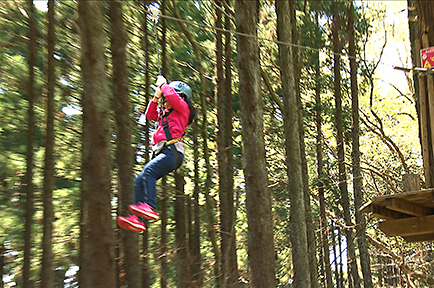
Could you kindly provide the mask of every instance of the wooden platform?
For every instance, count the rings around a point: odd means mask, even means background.
[[[427,189],[382,196],[375,199],[360,209],[365,213],[370,213],[374,216],[384,220],[379,223],[379,227],[387,236],[401,236],[409,242],[431,241],[434,240],[434,189]]]

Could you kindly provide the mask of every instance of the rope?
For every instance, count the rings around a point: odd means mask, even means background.
[[[363,60],[353,55],[349,55],[341,53],[333,52],[327,53],[329,52],[324,52],[324,49],[303,45],[293,43],[284,41],[280,41],[276,39],[270,39],[259,37],[256,35],[240,32],[233,30],[222,28],[213,27],[193,21],[162,14],[163,13],[159,13],[159,16],[166,19],[180,22],[194,26],[204,31],[210,32],[214,34],[218,31],[229,33],[235,35],[247,37],[255,39],[259,41],[264,41],[274,43],[280,45],[285,45],[300,49],[314,51],[328,55],[337,55],[346,58],[350,59]],[[380,62],[379,64],[384,66],[388,66],[393,68],[396,66],[390,63]],[[150,10],[151,14],[152,12],[151,8]],[[157,53],[158,55],[158,48]]]
[[[154,23],[154,31],[156,47],[157,56],[158,66],[159,75],[162,75],[161,69],[160,54],[159,56],[158,34],[157,25],[158,21],[158,17],[160,13],[160,12],[157,7],[153,6],[152,5],[149,9],[149,12],[151,12],[151,18]]]

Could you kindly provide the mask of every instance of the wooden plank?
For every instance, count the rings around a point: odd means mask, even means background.
[[[364,205],[365,206],[361,209],[362,213],[370,205],[385,206],[385,200],[391,198],[395,198],[404,199],[405,201],[420,205],[434,209],[434,188],[424,189],[426,190],[406,192],[395,194],[390,194],[377,197],[369,203]]]
[[[404,236],[403,238],[408,242],[418,242],[429,241],[433,241],[434,239],[434,234],[421,234],[423,235],[409,236]]]
[[[403,188],[404,192],[413,191],[420,191],[421,187],[420,182],[420,177],[418,174],[414,174],[406,173],[408,174],[404,174],[402,177]]]
[[[407,214],[414,216],[418,216],[418,217],[427,215],[431,214],[432,210],[426,207],[414,204],[406,201],[402,199],[393,198],[390,198],[386,199],[386,208],[399,212]]]
[[[434,215],[431,215],[423,217],[415,217],[399,219],[391,220],[386,220],[378,224],[379,228],[388,236],[414,236],[419,235],[434,234]]]
[[[362,208],[361,212],[366,213],[370,213],[374,216],[378,218],[389,220],[395,219],[406,218],[410,216],[396,211],[390,210],[383,206],[381,206],[375,205],[371,203],[371,204],[363,208]]]

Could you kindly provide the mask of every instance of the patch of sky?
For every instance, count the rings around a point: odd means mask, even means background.
[[[46,0],[34,0],[33,2],[36,8],[42,11],[47,11],[48,9],[48,1]]]
[[[64,285],[65,288],[67,287],[70,288],[74,287],[78,287],[77,282],[76,284],[75,277],[76,275],[79,270],[79,267],[77,266],[72,266],[67,270],[65,274]]]
[[[68,116],[70,116],[82,114],[82,111],[80,106],[76,105],[71,104],[71,105],[66,106],[62,108],[62,112],[64,113]]]

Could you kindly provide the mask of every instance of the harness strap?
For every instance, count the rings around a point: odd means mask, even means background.
[[[168,146],[172,144],[174,144],[182,140],[182,139],[180,136],[179,138],[175,138],[170,140],[165,143],[166,146]]]
[[[165,115],[162,120],[162,124],[165,134],[167,141],[171,141],[172,140],[172,136],[170,132],[169,126],[169,122],[167,116]],[[166,121],[163,120],[165,119]]]
[[[162,118],[162,124],[166,137],[167,141],[165,144],[166,147],[172,146],[172,149],[174,149],[174,153],[176,158],[177,166],[178,167],[179,167],[181,163],[181,159],[179,153],[181,152],[178,152],[174,144],[182,139],[180,138],[175,138],[173,139],[169,129],[169,126],[168,115],[171,111],[166,115],[165,114]]]

